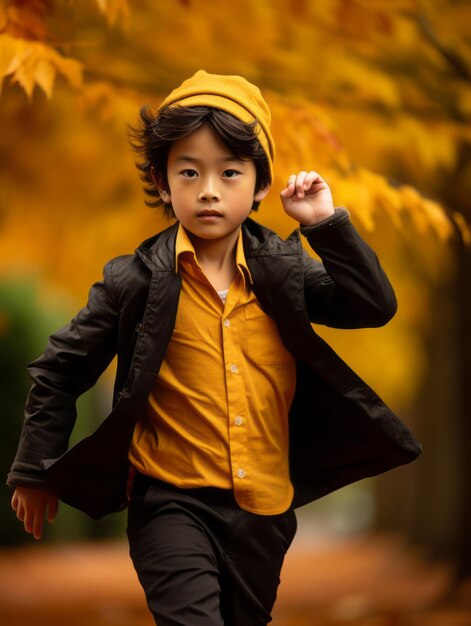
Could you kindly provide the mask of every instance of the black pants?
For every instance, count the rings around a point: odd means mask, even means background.
[[[293,509],[280,515],[268,516],[256,515],[243,510],[236,504],[232,491],[212,488],[182,489],[138,475],[129,509],[127,529],[131,556],[150,609],[158,626],[265,626],[271,619],[270,613],[274,605],[283,559],[296,531],[296,519]]]

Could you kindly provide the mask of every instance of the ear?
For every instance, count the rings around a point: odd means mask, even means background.
[[[263,200],[267,195],[271,187],[271,185],[270,184],[256,192],[254,196],[254,201],[259,202]]]
[[[171,204],[171,197],[169,192],[165,188],[161,174],[156,172],[153,166],[150,170],[150,174],[153,181],[162,200],[166,204]]]
[[[164,189],[158,188],[158,191],[160,196],[162,200],[165,204],[170,204],[171,202],[171,197],[169,193]]]

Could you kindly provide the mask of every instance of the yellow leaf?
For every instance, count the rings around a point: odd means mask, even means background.
[[[83,67],[81,63],[75,59],[63,57],[51,49],[51,58],[57,70],[57,72],[64,76],[73,87],[80,89],[83,85]]]
[[[14,58],[9,68],[7,73],[13,73],[12,82],[18,82],[24,90],[29,98],[31,98],[35,83],[35,70],[36,66],[35,59],[32,48],[25,48],[21,53]]]
[[[0,81],[4,76],[12,75],[12,82],[18,82],[30,98],[36,84],[46,93],[47,97],[51,98],[54,81],[57,74],[62,75],[73,87],[80,89],[83,84],[82,74],[83,70],[82,64],[75,59],[63,57],[53,48],[42,43],[16,39],[7,35],[0,35]]]
[[[471,246],[471,228],[469,224],[461,213],[454,211],[452,214],[455,223],[466,246]]]
[[[56,70],[50,61],[44,59],[40,59],[37,65],[34,77],[35,81],[44,92],[49,99],[52,97],[52,90],[56,74]]]
[[[100,10],[105,16],[109,25],[114,26],[120,18],[123,24],[129,19],[129,8],[127,0],[96,0],[98,6]]]
[[[22,46],[22,42],[21,41],[7,35],[0,34],[0,90],[4,77],[11,72],[10,68],[16,56],[19,52]]]
[[[447,215],[439,204],[431,200],[424,198],[422,201],[422,206],[424,214],[426,214],[428,218],[429,224],[442,241],[446,241],[452,238],[453,232],[452,223]]]

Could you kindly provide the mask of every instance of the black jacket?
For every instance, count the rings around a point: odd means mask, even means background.
[[[52,487],[63,501],[97,518],[126,507],[127,455],[136,420],[144,410],[174,327],[181,281],[175,270],[176,224],[144,242],[133,255],[118,257],[105,265],[104,280],[92,286],[88,303],[69,324],[50,337],[45,353],[28,367],[33,383],[27,402],[25,420],[18,451],[7,481],[10,486]],[[281,337],[298,362],[296,391],[290,412],[290,469],[295,491],[294,506],[299,506],[361,478],[375,475],[415,459],[422,450],[406,427],[381,400],[312,329],[311,322],[342,328],[383,326],[396,312],[396,298],[374,252],[359,236],[344,209],[336,209],[335,217],[305,231],[310,244],[323,261],[313,260],[302,248],[298,230],[286,240],[248,218],[243,225],[244,252],[253,280],[253,289],[263,309],[276,321]],[[117,352],[118,360],[112,412],[92,434],[67,451],[69,437],[76,418],[75,399],[93,385]]]

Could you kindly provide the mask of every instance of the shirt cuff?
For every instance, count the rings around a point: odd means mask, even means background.
[[[302,234],[307,237],[315,232],[317,232],[336,227],[350,219],[350,213],[345,207],[338,207],[334,209],[334,214],[313,225],[300,225],[299,229]]]

